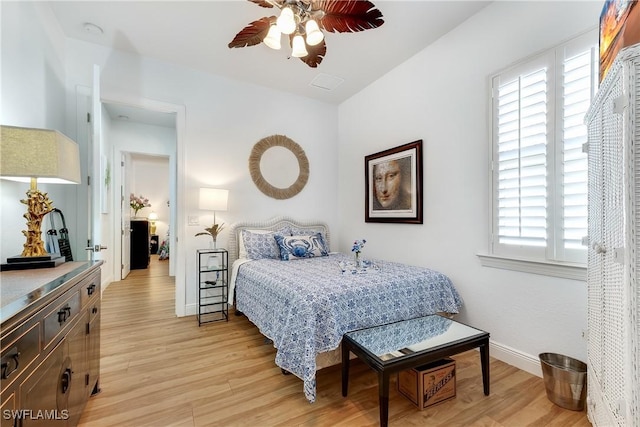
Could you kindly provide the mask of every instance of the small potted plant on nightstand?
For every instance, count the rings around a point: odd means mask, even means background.
[[[215,249],[216,245],[217,237],[224,227],[224,223],[218,224],[214,223],[211,227],[207,228],[205,228],[205,230],[206,231],[197,233],[195,236],[207,235],[211,236],[212,240],[212,242],[210,242],[210,248]]]

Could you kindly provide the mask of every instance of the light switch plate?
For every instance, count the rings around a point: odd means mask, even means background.
[[[199,217],[197,216],[188,216],[188,225],[191,226],[198,226],[199,224]]]

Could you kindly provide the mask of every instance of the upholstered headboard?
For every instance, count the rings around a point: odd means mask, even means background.
[[[322,233],[328,248],[330,248],[330,234],[328,225],[320,221],[301,221],[285,216],[280,216],[264,221],[247,221],[234,223],[229,230],[229,266],[238,259],[240,248],[241,234],[242,230],[256,230],[275,231],[287,226],[293,229],[307,229]]]

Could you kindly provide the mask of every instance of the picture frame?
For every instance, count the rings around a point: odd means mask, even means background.
[[[403,145],[365,156],[365,222],[423,224],[423,167],[422,140],[417,140]]]
[[[601,13],[599,21],[599,58],[600,62],[599,77],[599,81],[602,82],[607,74],[618,53],[622,48],[633,45],[640,42],[640,7],[637,7],[637,1],[633,0],[606,0]]]

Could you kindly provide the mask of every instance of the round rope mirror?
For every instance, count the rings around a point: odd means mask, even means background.
[[[283,135],[272,135],[262,139],[255,144],[251,152],[249,159],[249,169],[252,179],[259,190],[268,196],[277,199],[287,199],[295,196],[303,189],[307,182],[309,177],[309,162],[303,149],[295,142],[289,138]],[[291,185],[285,188],[280,188],[273,185],[266,180],[261,169],[261,161],[266,151],[275,147],[281,147],[290,151],[297,159],[299,171],[297,178]]]

